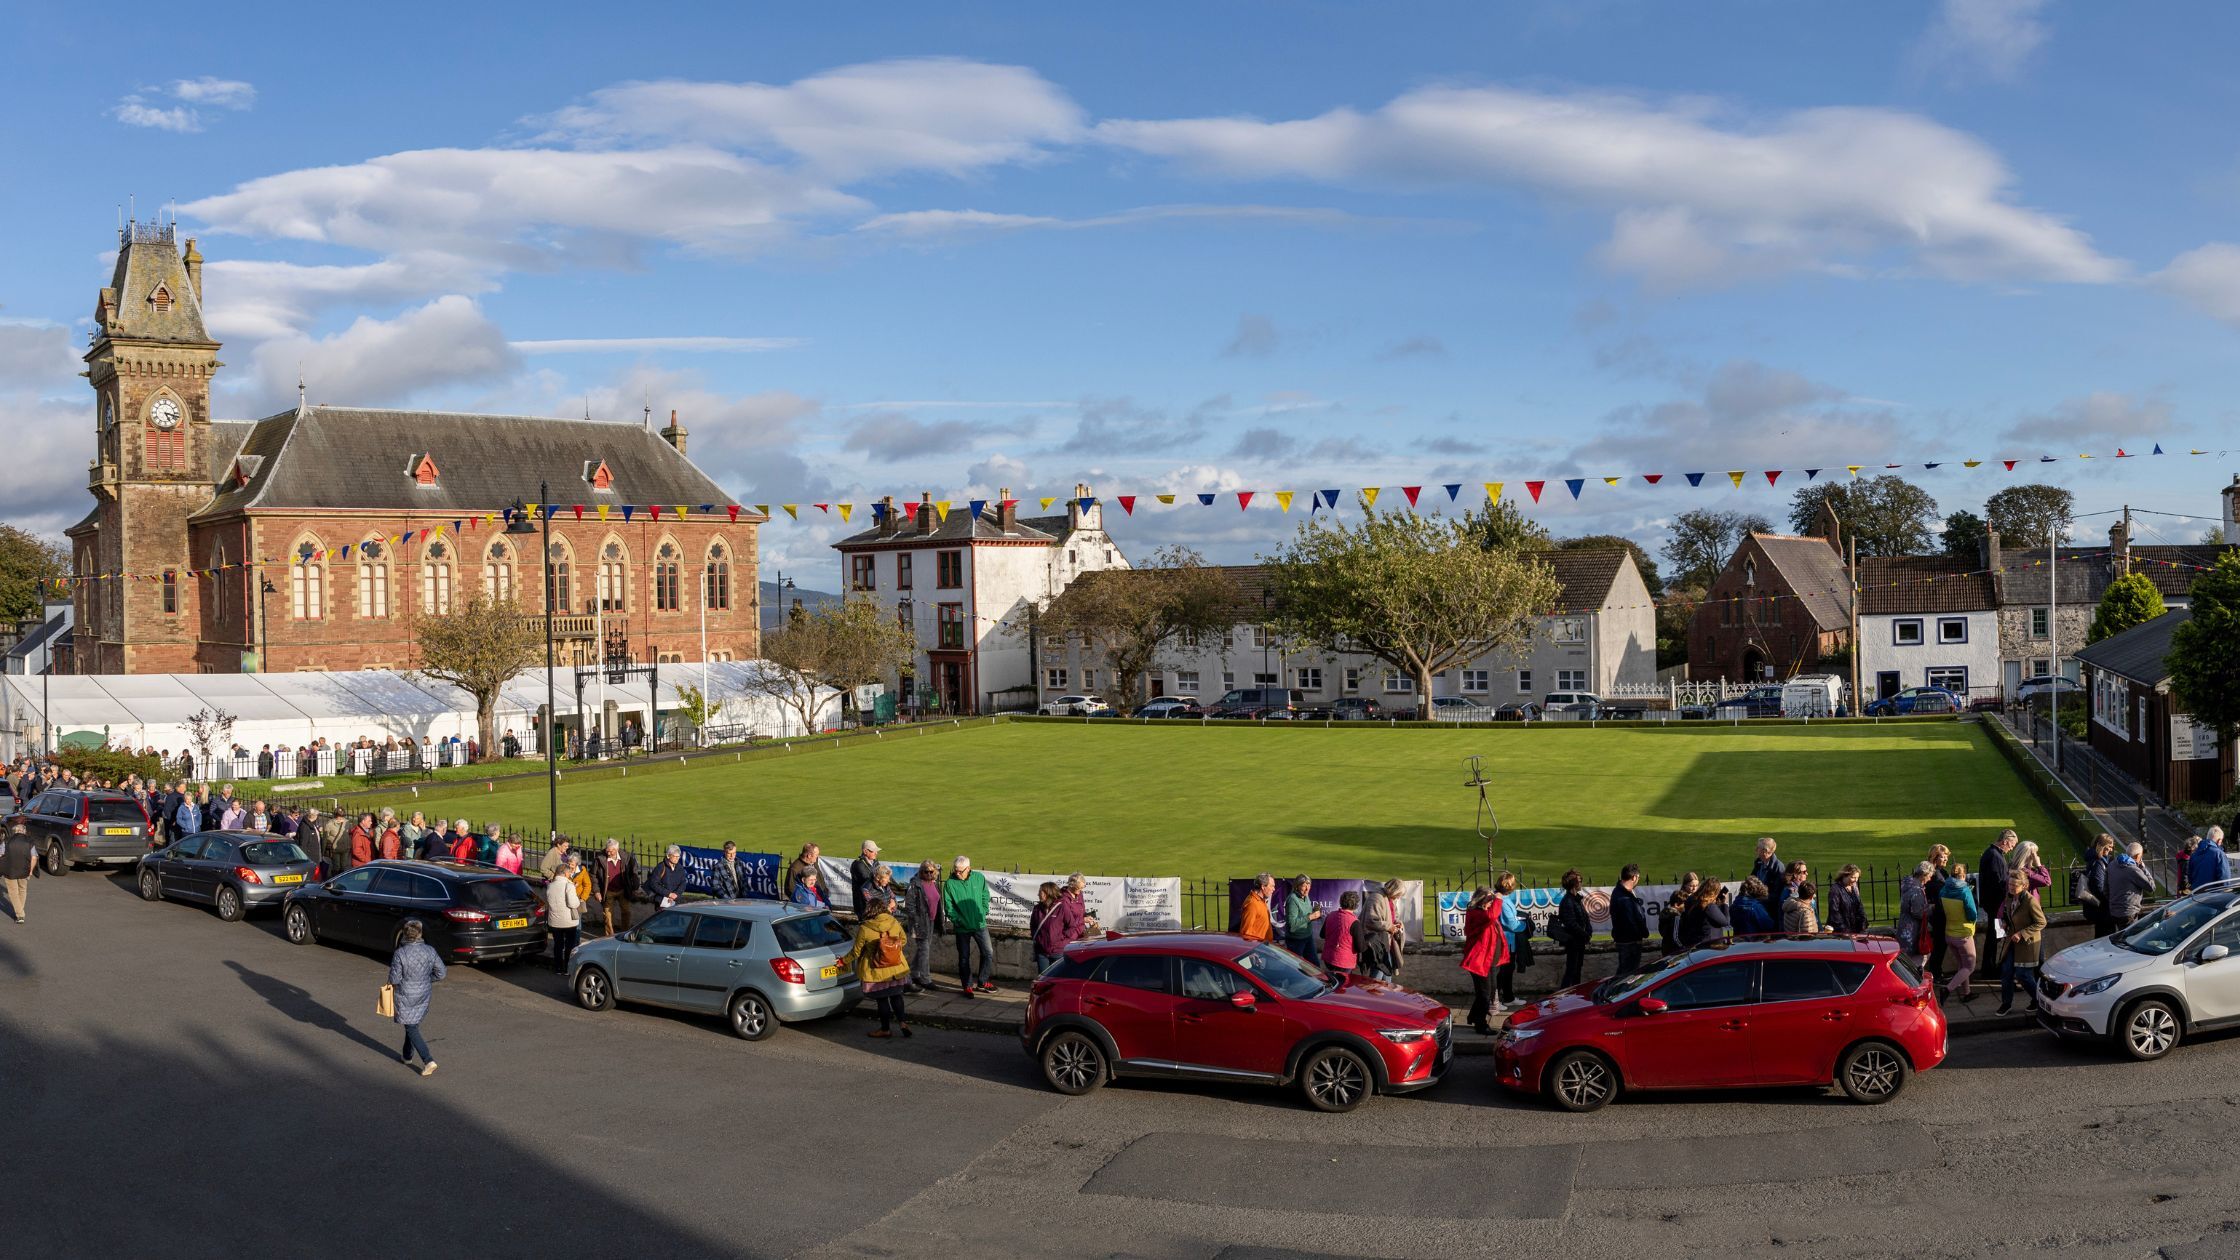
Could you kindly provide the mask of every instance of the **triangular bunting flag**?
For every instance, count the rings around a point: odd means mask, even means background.
[[[1484,483],[1489,504],[1497,504],[1500,500],[1505,483],[1496,481]]]
[[[1973,469],[1979,466],[1983,461],[1971,459],[1963,461],[1963,466],[1969,469]]]
[[[1095,506],[1096,502],[1095,498],[1086,496],[1076,499],[1076,504],[1078,508],[1082,513],[1086,513]]]
[[[2151,454],[2156,455],[2160,455],[2165,454],[2158,443],[2155,443]]]
[[[1702,481],[1706,474],[1702,472],[1691,472],[1683,475],[1691,487],[1700,487]]]
[[[1041,510],[1047,511],[1056,500],[1055,496],[1042,497],[1038,500]]]
[[[1341,490],[1337,488],[1331,488],[1321,492],[1325,505],[1334,511],[1338,504]]]
[[[2015,468],[2018,461],[2012,459],[2000,461],[2003,463],[2005,470],[2012,472]]]
[[[950,509],[952,501],[937,501],[933,504],[937,518],[937,522],[944,523]]]
[[[788,515],[789,519],[798,520],[798,504],[787,503],[781,505],[783,511]]]
[[[621,510],[623,518],[626,523],[632,520],[635,509],[635,505],[622,505]]]
[[[1622,478],[1613,476],[1604,476],[1603,480],[1606,486],[1615,487],[1619,484]]]
[[[1765,474],[1769,487],[1775,485],[1784,470],[1766,470]]]
[[[829,514],[831,509],[830,503],[820,502],[813,504],[820,512]]]
[[[888,510],[884,502],[874,502],[871,506],[873,524],[877,525],[883,523]]]
[[[698,509],[703,513],[708,513],[714,511],[714,505],[710,504],[701,504]],[[682,515],[682,507],[678,510]]]
[[[1845,466],[1848,473],[1855,479],[1863,466],[1854,465]]]
[[[1155,496],[1156,500],[1163,505],[1173,505],[1177,496],[1171,493],[1165,494],[1159,494]]]
[[[1132,512],[1137,496],[1130,495],[1117,496],[1117,500],[1122,507],[1125,515],[1132,516]]]
[[[1941,463],[1935,462],[1930,462],[1923,465],[1925,470],[1933,470],[1939,467]]]
[[[1295,493],[1291,491],[1276,491],[1274,495],[1282,512],[1287,513],[1290,509]]]
[[[740,510],[739,504],[727,505],[727,511],[730,522],[735,524]],[[761,515],[768,516],[768,510],[765,505],[759,508]]]
[[[650,519],[657,521],[660,519],[661,505],[655,504],[647,506],[650,515]],[[627,518],[627,509],[626,510],[626,520]]]
[[[1405,486],[1401,487],[1411,507],[1416,506],[1421,489],[1421,485],[1416,486]]]
[[[1462,487],[1462,483],[1446,483],[1443,487],[1448,494],[1451,503],[1458,500],[1459,492]]]
[[[2080,453],[2078,456],[2079,459],[2086,460],[2093,458],[2092,454],[2086,453]]]
[[[1728,475],[1733,486],[1738,489],[1747,471],[1729,471]]]
[[[1238,491],[1237,496],[1240,510],[1246,510],[1255,492],[1251,491]]]
[[[1201,506],[1210,506],[1214,503],[1218,496],[1216,493],[1199,493],[1196,496]]]
[[[1644,482],[1653,486],[1658,484],[1662,480],[1663,474],[1660,473],[1656,474],[1646,474],[1642,475]]]
[[[2050,455],[2040,456],[2039,462],[2044,463],[2058,462],[2057,458]]]
[[[972,520],[978,521],[981,517],[986,506],[987,501],[983,499],[968,500],[968,509]]]
[[[1579,499],[1584,483],[1584,478],[1574,478],[1566,480],[1565,484],[1574,500]]]
[[[853,503],[839,503],[835,505],[843,522],[849,521],[852,515]]]
[[[572,509],[574,517],[577,521],[582,521],[584,509],[582,505],[573,505]]]
[[[1524,483],[1533,502],[1537,505],[1546,481],[1535,480]]]
[[[1805,470],[1808,482],[1815,480],[1821,469],[1817,468],[1809,468]]]
[[[1360,493],[1366,506],[1373,507],[1380,492],[1381,487],[1364,487]]]
[[[609,517],[610,505],[602,504],[596,506],[596,514],[601,521],[606,521]]]

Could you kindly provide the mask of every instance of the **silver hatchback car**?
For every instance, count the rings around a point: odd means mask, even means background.
[[[618,1000],[726,1016],[733,1033],[752,1042],[769,1036],[779,1024],[805,1021],[846,1011],[860,1001],[860,985],[852,971],[839,964],[852,945],[852,934],[829,913],[771,901],[697,901],[663,910],[632,931],[582,944],[570,958],[569,978],[578,1004],[588,1011],[608,1011]]]

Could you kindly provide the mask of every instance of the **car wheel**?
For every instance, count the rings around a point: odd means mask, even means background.
[[[1589,1112],[1601,1108],[1616,1096],[1619,1086],[1617,1074],[1611,1063],[1601,1055],[1584,1050],[1570,1052],[1555,1060],[1548,1068],[1547,1088],[1550,1097],[1560,1109],[1572,1112]]]
[[[1057,1092],[1070,1096],[1080,1096],[1092,1092],[1104,1083],[1109,1073],[1107,1059],[1102,1047],[1094,1038],[1078,1030],[1061,1030],[1044,1044],[1040,1058],[1045,1081]]]
[[[2149,1061],[2163,1057],[2180,1042],[2182,1027],[2176,1011],[2169,1002],[2159,999],[2150,999],[2137,1003],[2125,1012],[2118,1027],[2118,1043],[2132,1060]]]
[[[59,842],[50,841],[45,850],[43,861],[45,873],[50,876],[60,877],[68,874],[71,869],[70,863],[66,862]]]
[[[762,1041],[774,1032],[779,1022],[772,1007],[762,995],[751,991],[738,993],[731,1001],[728,1011],[730,1026],[735,1035],[749,1041]]]
[[[143,868],[138,876],[138,892],[143,899],[150,902],[161,901],[161,892],[159,879],[155,870]]]
[[[1347,1112],[1357,1107],[1373,1092],[1373,1081],[1368,1064],[1356,1051],[1340,1046],[1330,1046],[1315,1052],[1306,1062],[1301,1073],[1301,1087],[1308,1101],[1316,1110],[1327,1112]]]
[[[574,987],[575,995],[579,1006],[588,1011],[601,1012],[611,1009],[616,1003],[611,983],[605,972],[597,966],[587,966],[581,969]]]
[[[216,895],[216,908],[219,919],[226,922],[238,922],[246,915],[246,904],[242,894],[230,885],[221,885]]]
[[[1837,1082],[1851,1101],[1876,1106],[1895,1098],[1904,1087],[1911,1070],[1902,1053],[1888,1042],[1869,1041],[1850,1047],[1837,1065]]]
[[[308,945],[316,942],[317,936],[308,911],[300,905],[288,906],[283,918],[284,935],[292,943],[298,945]]]

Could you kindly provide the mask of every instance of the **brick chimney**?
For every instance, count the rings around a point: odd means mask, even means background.
[[[1015,531],[1017,519],[1017,502],[1012,496],[1009,487],[999,489],[998,498],[997,525],[1000,531],[1007,535]]]
[[[2005,575],[2002,570],[2002,544],[1999,530],[1988,528],[1979,546],[1982,565],[1991,578],[1995,602],[2004,604],[2006,596]]]
[[[2240,474],[2235,474],[2231,483],[2222,490],[2224,532],[2227,544],[2240,544]]]
[[[2111,526],[2109,531],[2110,559],[2111,567],[2115,575],[2120,576],[2130,573],[2130,542],[2129,533],[2126,523],[2119,521]]]
[[[930,492],[922,492],[921,501],[916,510],[916,520],[918,531],[922,534],[932,534],[937,526]]]
[[[900,532],[901,527],[893,495],[883,496],[879,506],[876,525],[878,534],[883,537],[890,537]]]
[[[659,435],[676,449],[680,455],[686,453],[688,432],[679,422],[677,410],[672,409],[668,425],[659,431]]]
[[[188,238],[185,243],[184,251],[182,260],[188,282],[194,291],[198,305],[206,306],[203,285],[203,257],[198,250],[195,238]]]

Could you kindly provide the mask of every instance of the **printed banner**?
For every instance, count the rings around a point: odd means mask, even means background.
[[[1340,898],[1347,892],[1366,893],[1372,887],[1381,888],[1382,882],[1360,879],[1326,879],[1310,877],[1312,884],[1309,894],[1309,901],[1326,915],[1338,910]],[[1419,943],[1425,940],[1422,912],[1423,885],[1421,880],[1403,880],[1396,902],[1406,941]],[[1287,935],[1288,882],[1278,878],[1272,899],[1271,921],[1278,940]],[[1229,921],[1224,928],[1233,931],[1238,926],[1244,901],[1254,891],[1251,879],[1232,879],[1230,883]]]
[[[1531,924],[1531,936],[1545,938],[1547,925],[1554,917],[1563,894],[1561,888],[1521,888],[1513,894],[1518,912]],[[1471,893],[1460,891],[1438,893],[1437,912],[1442,938],[1457,943],[1465,939],[1464,924]],[[1666,901],[1679,885],[1637,885],[1635,889],[1646,914],[1649,942],[1659,941],[1661,932],[1660,922]],[[1595,938],[1607,938],[1610,928],[1608,889],[1582,889],[1582,894]]]
[[[1101,929],[1134,932],[1173,930],[1181,928],[1182,882],[1179,878],[1087,876],[1083,896],[1087,911]],[[989,925],[1025,932],[1042,883],[1049,882],[1063,886],[1068,876],[1058,874],[981,871],[990,893]],[[853,910],[852,860],[824,857],[819,860],[819,877],[829,902],[837,910]],[[916,862],[888,862],[898,886],[915,877],[920,864]]]
[[[742,872],[741,892],[744,897],[774,900],[779,897],[778,882],[786,861],[777,854],[740,852],[735,855]],[[721,849],[681,846],[688,891],[712,896],[718,893],[713,873],[723,857]]]

